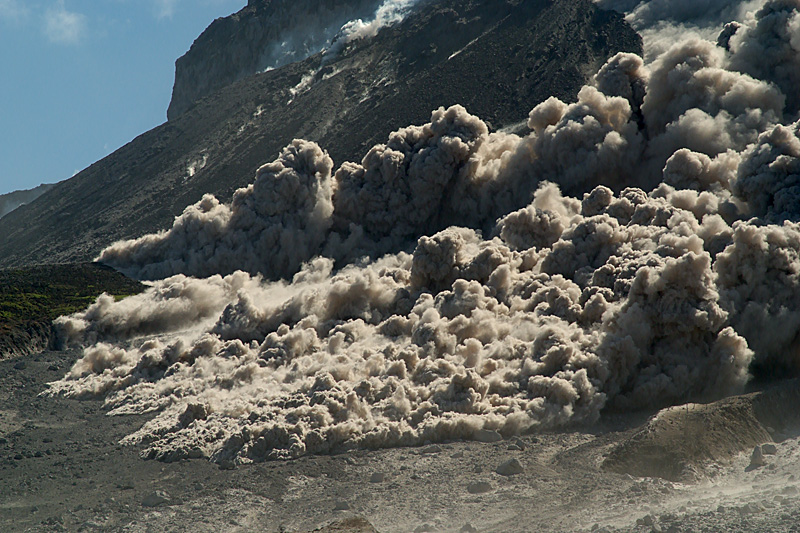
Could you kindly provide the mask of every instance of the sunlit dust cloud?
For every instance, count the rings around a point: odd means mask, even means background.
[[[647,61],[628,53],[612,57],[570,105],[551,97],[530,111],[528,136],[491,132],[485,123],[459,106],[433,111],[430,123],[398,130],[357,163],[335,164],[317,144],[296,139],[226,205],[210,195],[185,210],[168,231],[109,246],[98,260],[153,283],[146,293],[117,302],[104,296],[84,312],[57,320],[64,344],[84,346],[84,356],[49,391],[70,396],[104,395],[113,414],[154,412],[152,420],[125,440],[144,444],[147,456],[168,460],[195,457],[248,462],[360,447],[385,447],[473,437],[488,429],[505,435],[595,421],[606,408],[629,410],[718,397],[741,390],[755,365],[794,368],[800,312],[800,130],[796,92],[800,38],[800,1],[769,1],[736,24],[718,23],[719,43],[688,36]],[[648,16],[667,7],[653,0]],[[644,21],[644,7],[627,6]]]

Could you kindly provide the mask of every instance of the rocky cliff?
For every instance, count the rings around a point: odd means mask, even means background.
[[[197,39],[186,54],[177,60],[175,80],[168,116],[170,120],[189,109],[197,100],[245,77],[303,59],[321,50],[349,20],[369,17],[379,4],[379,0],[250,0],[245,8],[228,17],[215,20]]]
[[[337,166],[346,160],[359,161],[373,144],[385,142],[390,132],[408,125],[428,122],[432,109],[459,103],[497,128],[523,123],[531,107],[552,95],[571,102],[591,72],[617,51],[641,51],[641,39],[617,13],[599,10],[591,0],[508,0],[440,0],[427,2],[400,23],[384,29],[373,38],[351,42],[332,61],[321,54],[237,81],[198,101],[191,109],[145,134],[55,188],[31,204],[23,206],[0,220],[0,267],[45,262],[63,262],[93,259],[102,248],[119,239],[135,237],[170,226],[175,215],[210,191],[226,203],[235,189],[251,182],[258,166],[273,159],[294,137],[316,141],[328,151]],[[238,24],[248,25],[239,13]]]

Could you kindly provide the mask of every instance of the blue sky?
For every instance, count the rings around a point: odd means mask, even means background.
[[[193,41],[215,18],[229,15],[245,6],[248,0],[0,0],[0,194],[66,179],[148,130],[164,122],[174,79],[174,61],[187,51]]]

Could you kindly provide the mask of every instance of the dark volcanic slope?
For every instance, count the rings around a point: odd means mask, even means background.
[[[177,60],[175,82],[167,116],[171,120],[187,110],[198,100],[234,82],[271,67],[275,68],[305,58],[322,49],[330,38],[347,22],[354,19],[367,19],[374,11],[380,0],[249,0],[247,6],[230,16],[215,20],[196,40],[186,54]]]
[[[389,132],[410,124],[427,122],[432,109],[459,103],[497,128],[522,121],[534,105],[553,94],[569,102],[594,70],[616,51],[641,51],[641,38],[615,13],[598,10],[590,0],[491,1],[487,0],[445,0],[423,3],[415,14],[369,41],[353,43],[334,60],[321,67],[323,58],[318,56],[239,81],[206,98],[181,116],[143,135],[33,202],[0,219],[0,266],[90,259],[114,240],[133,237],[169,226],[173,217],[208,191],[228,201],[233,190],[250,182],[258,166],[273,159],[281,148],[296,137],[318,141],[338,163],[360,159],[371,145],[385,140]]]

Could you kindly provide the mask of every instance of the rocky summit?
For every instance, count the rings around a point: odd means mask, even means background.
[[[215,20],[198,38],[187,53],[177,60],[173,95],[167,113],[168,119],[173,119],[190,108],[199,100],[230,84],[252,75],[303,59],[324,48],[348,21],[368,18],[375,10],[377,0],[251,0],[246,7],[233,15]]]
[[[589,0],[545,0],[529,1],[457,0],[419,1],[405,18],[367,38],[357,39],[264,72],[250,73],[270,66],[260,53],[283,36],[261,31],[265,24],[277,24],[267,13],[282,12],[300,28],[306,3],[285,1],[251,2],[242,11],[214,23],[178,64],[170,121],[142,135],[120,149],[0,220],[0,267],[90,260],[113,241],[163,229],[187,206],[209,192],[228,202],[234,190],[251,182],[258,166],[273,159],[294,137],[316,141],[329,152],[337,166],[346,160],[360,161],[369,148],[400,127],[427,122],[433,109],[458,103],[498,128],[523,128],[529,110],[551,95],[572,102],[580,88],[602,63],[618,51],[641,52],[641,38],[617,13],[600,10]],[[330,11],[335,11],[335,2],[327,2]]]

